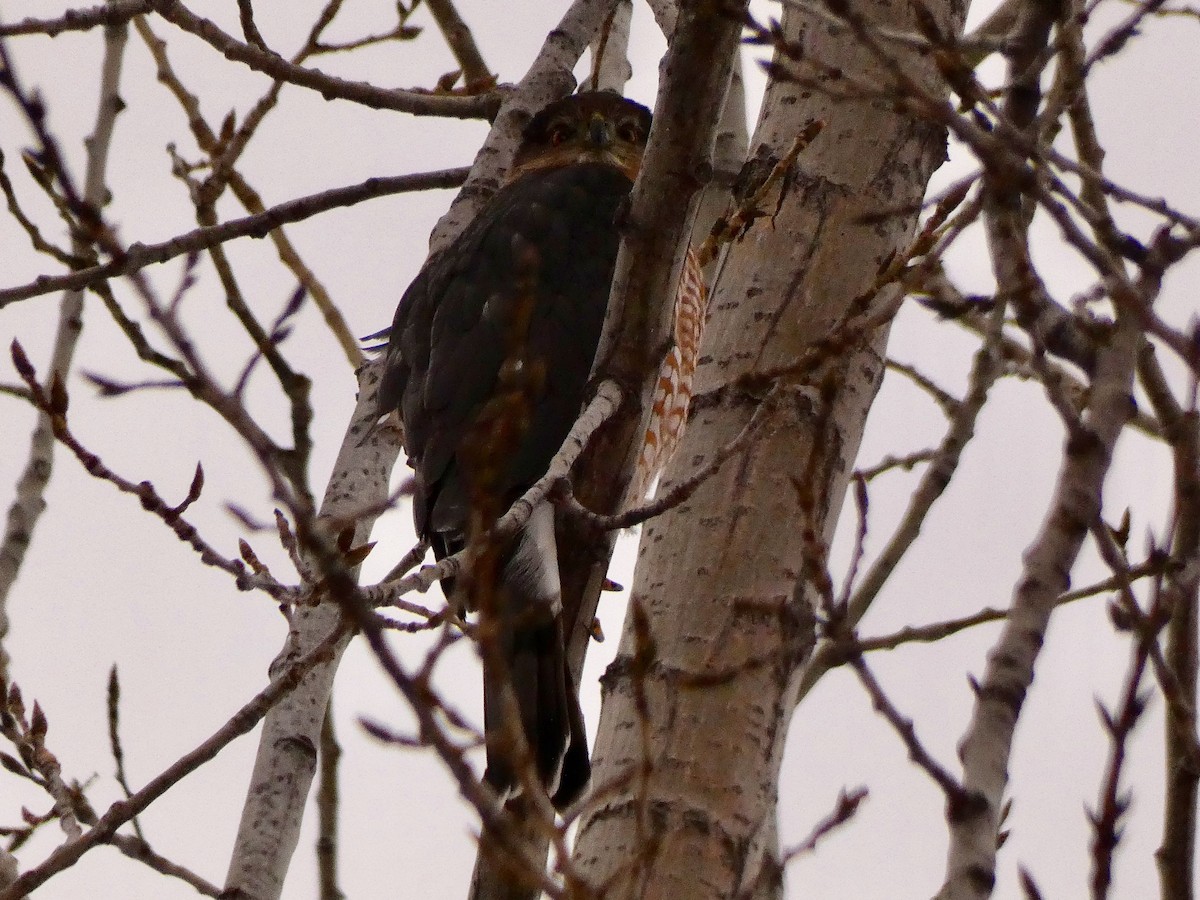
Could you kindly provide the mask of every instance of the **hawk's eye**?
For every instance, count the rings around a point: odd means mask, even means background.
[[[562,144],[570,138],[572,133],[570,125],[564,122],[559,122],[552,126],[550,130],[550,142],[552,146],[558,146]]]
[[[630,143],[637,143],[641,142],[643,138],[642,131],[639,125],[632,121],[627,121],[620,124],[617,129],[617,135],[623,141]]]

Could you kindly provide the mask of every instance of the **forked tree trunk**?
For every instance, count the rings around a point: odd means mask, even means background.
[[[818,85],[772,78],[752,146],[767,172],[811,121],[821,120],[823,129],[787,178],[759,206],[774,218],[757,222],[746,239],[731,246],[714,286],[691,423],[659,493],[704,465],[757,415],[770,417],[747,452],[734,456],[692,498],[644,526],[629,614],[617,658],[603,681],[604,703],[594,758],[593,805],[581,820],[574,861],[588,882],[608,897],[691,898],[772,897],[783,891],[776,851],[776,795],[783,747],[796,696],[796,675],[813,644],[813,605],[820,594],[820,576],[869,409],[882,375],[887,325],[860,332],[835,326],[847,318],[860,320],[896,301],[895,285],[871,292],[881,270],[908,246],[929,177],[946,156],[943,128],[900,111],[894,102],[859,95],[894,83],[893,76],[845,25],[788,5],[783,23],[787,37],[803,42],[805,57],[828,66]],[[903,44],[882,42],[907,74],[937,98],[945,95],[932,65]],[[911,3],[888,0],[868,7],[874,24],[915,34]],[[959,33],[966,8],[945,2],[927,6],[946,33]],[[820,365],[773,381],[737,379],[810,360],[816,352]]]

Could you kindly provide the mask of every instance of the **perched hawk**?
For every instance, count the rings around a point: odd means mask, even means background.
[[[604,320],[620,237],[617,219],[638,172],[651,121],[648,109],[610,92],[590,92],[553,102],[530,121],[507,181],[453,244],[430,260],[404,294],[391,327],[379,400],[381,416],[398,409],[404,426],[404,445],[415,473],[414,523],[440,560],[478,537],[544,474],[580,412]],[[488,767],[485,779],[503,795],[518,787],[511,747],[503,741],[501,685],[511,683],[537,773],[554,805],[561,810],[583,794],[591,772],[578,693],[567,668],[553,507],[540,503],[521,532],[493,553],[453,591],[471,607],[483,607],[481,625],[490,620],[496,652],[483,652]],[[693,255],[676,300],[675,341],[664,360],[657,385],[654,418],[647,432],[635,484],[640,497],[666,460],[684,424],[704,308],[704,287]]]

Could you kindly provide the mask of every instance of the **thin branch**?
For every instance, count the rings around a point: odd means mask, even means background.
[[[425,0],[425,5],[429,10],[461,68],[467,95],[491,89],[497,80],[483,59],[469,27],[457,12],[452,0]]]
[[[11,348],[14,364],[29,388],[36,406],[48,419],[53,436],[72,452],[89,475],[108,482],[121,492],[136,497],[142,507],[160,519],[180,540],[193,548],[204,563],[220,569],[233,576],[240,589],[260,588],[281,601],[289,596],[288,590],[271,579],[264,579],[248,573],[242,561],[225,557],[206,541],[182,513],[199,496],[203,483],[203,471],[198,465],[188,496],[179,505],[171,505],[163,498],[149,481],[134,482],[119,475],[80,442],[68,427],[66,417],[67,395],[59,380],[52,381],[48,391],[38,382],[34,371],[19,343],[14,341]]]
[[[322,726],[319,753],[320,776],[317,794],[318,832],[316,851],[319,880],[319,900],[344,900],[345,895],[338,886],[338,870],[339,762],[343,752],[335,732],[332,702],[326,708]]]
[[[340,625],[306,656],[296,661],[282,672],[229,720],[200,745],[183,756],[131,797],[114,803],[99,819],[96,824],[78,839],[61,845],[43,863],[23,873],[0,893],[0,900],[19,900],[43,884],[52,876],[75,864],[86,852],[101,844],[110,842],[117,829],[146,808],[179,781],[213,758],[231,742],[254,728],[272,706],[296,687],[311,668],[326,658],[343,634],[344,626]]]
[[[202,895],[217,898],[222,896],[220,888],[185,867],[178,864],[156,852],[150,845],[140,838],[121,834],[111,834],[105,842],[115,847],[128,858],[141,862],[160,874],[181,880],[186,883]]]
[[[847,792],[844,787],[839,793],[834,810],[814,826],[806,838],[789,848],[785,848],[781,860],[783,865],[799,857],[813,853],[821,841],[853,818],[862,802],[868,797],[868,790],[864,787],[859,787]]]
[[[1120,789],[1121,776],[1128,752],[1129,738],[1147,705],[1148,697],[1139,687],[1147,662],[1149,643],[1154,638],[1151,632],[1136,642],[1118,713],[1114,715],[1098,702],[1098,709],[1110,738],[1110,750],[1103,780],[1097,810],[1088,810],[1088,817],[1093,827],[1091,897],[1095,900],[1106,900],[1112,879],[1113,854],[1121,837],[1122,821],[1131,803],[1131,796]]]
[[[946,417],[952,419],[959,411],[962,401],[940,387],[930,378],[914,366],[889,358],[886,363],[887,369],[905,377],[919,389],[928,395]]]
[[[8,632],[7,600],[23,563],[40,517],[46,506],[44,497],[53,469],[54,436],[49,416],[42,412],[32,432],[27,465],[16,485],[16,495],[9,508],[0,555],[0,685],[9,679],[9,658],[3,644]],[[87,157],[83,201],[97,209],[104,205],[108,191],[106,184],[107,163],[117,115],[124,106],[119,95],[121,74],[128,29],[120,23],[108,25],[105,30],[105,48],[99,78],[99,94],[94,129],[85,142]],[[66,383],[82,327],[83,296],[79,290],[69,290],[62,299],[50,364],[51,376]],[[95,253],[81,232],[75,232],[71,251],[76,258]],[[5,192],[12,208],[15,200],[4,176]]]
[[[254,20],[252,0],[237,0],[240,22],[246,42],[266,52],[270,52]]]
[[[912,720],[904,716],[891,702],[861,656],[856,656],[849,661],[871,699],[873,706],[895,730],[908,750],[910,759],[934,781],[946,796],[947,805],[956,808],[962,807],[967,801],[967,795],[963,787],[924,747],[917,736]]]
[[[125,769],[125,757],[119,734],[119,712],[120,686],[117,667],[115,663],[110,670],[107,694],[108,725],[110,746],[116,769],[115,777],[127,800],[133,792],[129,785]],[[137,839],[144,844],[146,840],[139,820],[135,815],[131,822]]]
[[[930,462],[937,458],[937,449],[931,448],[899,456],[887,455],[875,465],[855,470],[854,476],[868,482],[882,475],[895,470],[911,471],[918,465]]]
[[[5,169],[5,156],[0,150],[0,190],[5,196],[8,210],[18,224],[27,235],[33,248],[38,252],[50,256],[65,266],[74,268],[88,265],[91,259],[77,257],[47,240],[38,227],[25,213],[16,194],[15,189]]]
[[[1148,343],[1139,361],[1139,378],[1161,422],[1173,453],[1174,476],[1173,555],[1179,570],[1168,575],[1164,596],[1170,610],[1164,662],[1177,690],[1168,693],[1165,736],[1167,763],[1162,843],[1155,854],[1163,898],[1191,898],[1193,891],[1194,854],[1197,825],[1197,798],[1200,774],[1194,751],[1198,743],[1196,714],[1200,665],[1197,630],[1200,619],[1200,420],[1194,405],[1185,411],[1176,400]]]
[[[462,184],[468,171],[465,167],[408,175],[370,178],[359,184],[325,191],[280,204],[263,212],[209,227],[202,227],[157,244],[134,243],[120,256],[106,263],[61,276],[41,276],[25,286],[0,290],[0,308],[12,302],[59,290],[90,287],[97,281],[132,274],[151,264],[160,263],[242,237],[263,237],[285,223],[300,221],[329,210],[352,205],[377,197],[429,189],[450,188]]]
[[[164,41],[157,37],[142,16],[135,21],[135,26],[154,58],[159,81],[165,84],[187,115],[189,126],[198,145],[211,159],[211,173],[194,194],[194,198],[214,199],[227,185],[250,214],[261,214],[267,209],[261,197],[234,167],[236,160],[270,110],[274,109],[284,83],[276,81],[243,118],[231,137],[218,136],[205,120],[198,99],[185,87],[171,64]],[[310,268],[306,265],[282,228],[271,230],[269,236],[281,260],[308,292],[352,366],[356,368],[363,363],[363,356],[355,338],[329,292]],[[335,17],[343,0],[329,0],[314,23],[304,44],[290,60],[297,65],[322,50],[320,38]],[[215,224],[215,220],[199,224]]]
[[[1008,621],[990,655],[986,674],[978,689],[974,715],[960,746],[964,772],[963,783],[972,801],[966,807],[950,811],[949,826],[951,837],[946,879],[938,899],[984,897],[983,884],[992,884],[1001,807],[1015,727],[1051,615],[1091,522],[1098,516],[1100,492],[1110,464],[1112,449],[1131,411],[1128,400],[1141,332],[1128,314],[1121,314],[1111,342],[1098,355],[1093,395],[1082,432],[1068,444],[1051,504],[1041,530],[1024,556],[1025,568],[1016,588]]]
[[[0,37],[23,35],[42,35],[53,37],[65,32],[90,30],[102,25],[113,26],[124,24],[134,17],[150,12],[153,7],[153,0],[112,0],[106,4],[85,9],[68,10],[62,17],[55,19],[39,19],[29,18],[10,24],[0,23]]]
[[[203,40],[228,59],[242,63],[275,79],[315,90],[326,99],[344,99],[375,109],[388,109],[412,114],[471,119],[492,119],[500,102],[495,92],[471,96],[454,96],[418,90],[384,89],[368,83],[345,80],[314,69],[294,65],[278,55],[241,42],[224,32],[211,21],[193,13],[178,0],[153,0],[153,9],[166,20]]]
[[[853,645],[855,651],[866,653],[881,650],[891,650],[910,643],[935,643],[960,632],[981,625],[1005,620],[1009,614],[1009,610],[988,607],[970,615],[922,626],[907,626],[889,634],[866,638],[858,637]],[[1118,589],[1128,580],[1132,581],[1162,576],[1166,567],[1166,560],[1157,555],[1140,564],[1129,568],[1127,575],[1113,576],[1090,585],[1063,593],[1057,600],[1058,606],[1108,593]]]
[[[601,515],[584,506],[569,488],[569,483],[552,498],[595,528],[609,531],[633,527],[658,516],[684,502],[694,494],[699,487],[716,474],[727,461],[746,450],[769,422],[780,402],[778,386],[756,409],[750,419],[737,436],[715,452],[706,463],[681,481],[659,484],[653,499],[640,503],[635,503],[639,498],[628,498],[627,503],[635,504],[615,515]]]
[[[887,544],[863,576],[851,595],[846,607],[846,624],[851,629],[862,619],[903,557],[915,542],[932,507],[942,495],[956,472],[964,450],[974,435],[975,423],[994,383],[1001,373],[998,344],[1003,317],[1003,304],[997,304],[990,315],[989,330],[975,356],[966,395],[959,401],[946,433],[934,457],[911,496],[903,517]],[[841,655],[834,642],[821,642],[806,666],[800,681],[799,698],[803,698]]]

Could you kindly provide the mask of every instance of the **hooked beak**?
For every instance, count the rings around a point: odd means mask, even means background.
[[[598,113],[593,113],[588,125],[588,137],[589,143],[602,150],[609,148],[614,142],[613,129],[611,123]]]

